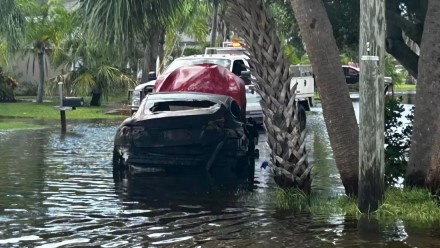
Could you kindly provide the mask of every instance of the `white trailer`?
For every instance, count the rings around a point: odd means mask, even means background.
[[[290,82],[290,86],[291,90],[296,84],[295,96],[298,102],[302,105],[307,112],[313,105],[313,98],[315,90],[315,81],[311,65],[291,65],[289,69],[290,75],[294,75],[293,76]]]

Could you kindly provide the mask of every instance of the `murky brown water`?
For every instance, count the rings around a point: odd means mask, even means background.
[[[254,180],[241,179],[229,174],[212,175],[200,174],[167,175],[147,173],[133,175],[121,182],[114,182],[112,175],[111,153],[114,133],[119,122],[90,122],[86,123],[70,123],[68,136],[60,137],[57,123],[53,123],[53,129],[25,131],[0,132],[0,247],[247,247],[440,247],[440,225],[427,227],[398,220],[380,224],[372,220],[358,220],[342,215],[322,216],[277,209],[274,194],[275,184],[271,181],[270,171],[261,169],[260,165],[268,155],[263,143],[264,136],[260,137],[260,158],[256,164]],[[340,194],[343,190],[329,147],[320,109],[316,107],[308,116],[309,137],[308,145],[311,150],[311,159],[315,165],[313,189],[329,195]]]

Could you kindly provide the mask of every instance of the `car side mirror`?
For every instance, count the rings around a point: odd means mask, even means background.
[[[251,83],[251,75],[250,71],[242,71],[240,77],[245,83],[245,85],[250,85]]]

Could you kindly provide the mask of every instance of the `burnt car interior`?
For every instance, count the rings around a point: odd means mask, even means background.
[[[154,103],[152,107],[148,109],[153,113],[155,113],[167,111],[173,111],[190,110],[208,108],[214,106],[216,103],[209,101],[204,100],[202,101],[176,101],[158,102]]]

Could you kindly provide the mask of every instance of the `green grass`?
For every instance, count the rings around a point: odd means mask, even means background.
[[[426,189],[401,189],[391,188],[386,191],[384,200],[379,209],[371,214],[371,216],[383,221],[399,219],[411,221],[419,223],[432,223],[440,221],[440,207],[435,197]],[[311,212],[315,214],[342,214],[360,218],[362,216],[357,207],[357,200],[346,196],[342,196],[326,199],[318,195],[314,195],[308,196],[297,190],[285,190],[279,189],[277,192],[277,206],[284,209],[291,209]]]
[[[0,130],[13,130],[30,129],[34,129],[45,128],[42,126],[29,123],[17,122],[0,122]]]
[[[60,118],[60,112],[54,108],[55,103],[47,103],[39,104],[28,102],[18,102],[14,103],[0,103],[0,117],[27,118],[31,118],[49,120],[54,120]],[[108,115],[103,112],[103,107],[79,107],[75,109],[77,110],[66,111],[66,118],[69,120],[96,119],[120,119],[126,117],[122,115]]]
[[[395,85],[394,88],[395,91],[416,91],[416,85],[410,84],[398,84],[400,85]]]

